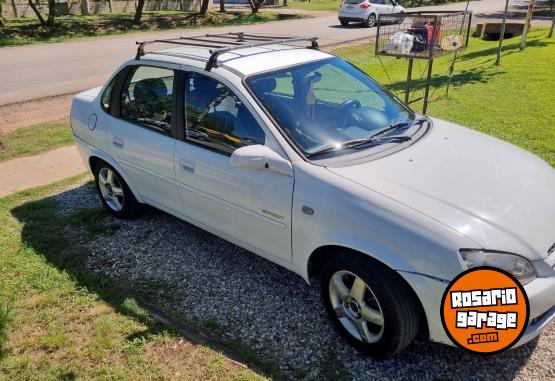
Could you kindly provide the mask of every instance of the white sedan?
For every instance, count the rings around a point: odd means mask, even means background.
[[[357,348],[370,355],[391,356],[405,349],[420,331],[431,340],[452,345],[441,324],[440,303],[447,284],[464,270],[485,264],[507,270],[523,284],[530,300],[530,322],[518,345],[535,338],[555,317],[555,171],[546,163],[525,150],[461,126],[415,113],[370,77],[342,59],[318,50],[315,38],[278,39],[235,33],[142,42],[135,58],[124,63],[103,86],[75,95],[71,112],[72,131],[81,156],[94,175],[101,202],[117,218],[135,217],[142,204],[149,204],[207,230],[319,284],[323,302],[338,331]],[[153,42],[182,45],[144,54],[145,45]],[[304,40],[311,41],[312,49],[288,44]]]
[[[405,8],[401,6],[394,0],[344,0],[340,7],[338,17],[341,25],[347,25],[351,22],[358,22],[363,24],[368,27],[373,27],[376,23],[380,14],[395,13],[400,13],[405,12]]]

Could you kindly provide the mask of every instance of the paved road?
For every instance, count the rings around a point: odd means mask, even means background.
[[[318,35],[322,46],[370,37],[375,35],[376,28],[367,29],[359,26],[341,27],[338,23],[336,14],[329,12],[318,12],[317,17],[298,20],[291,20],[244,26],[209,28],[201,30],[179,30],[160,32],[136,33],[120,36],[47,44],[41,44],[16,47],[0,48],[0,105],[30,100],[50,96],[73,93],[102,84],[109,75],[123,61],[134,54],[136,50],[135,41],[139,39],[171,37],[177,35],[187,35],[203,33],[229,31],[238,29],[253,33],[301,35]],[[469,9],[474,11],[474,22],[488,18],[497,18],[496,12],[501,10],[505,0],[470,1]],[[435,10],[453,10],[464,9],[466,3],[454,3],[432,8]],[[521,0],[512,0],[516,3]]]

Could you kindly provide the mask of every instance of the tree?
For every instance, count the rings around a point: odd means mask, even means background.
[[[15,2],[15,0],[11,0],[12,7],[14,16],[16,18],[18,18],[18,13],[17,6]],[[0,1],[0,5],[2,2],[3,1]]]
[[[220,12],[224,13],[225,11],[225,0],[220,0]]]
[[[283,0],[283,6],[286,7],[288,6],[288,0]]]
[[[89,4],[88,0],[81,0],[80,4],[81,12],[82,15],[87,15],[89,14],[88,7],[89,9]]]
[[[47,26],[49,27],[53,26],[54,22],[55,14],[55,0],[48,0],[48,15],[46,23]]]
[[[2,8],[3,0],[0,0],[0,28],[3,28],[5,26],[4,23],[3,17],[2,14],[3,9]],[[0,31],[1,33],[1,29]]]
[[[28,3],[31,8],[37,17],[41,25],[42,26],[46,26],[46,23],[43,17],[39,11],[38,10],[36,4],[32,1],[34,0],[28,0]]]
[[[208,9],[209,4],[209,0],[202,0],[201,3],[199,14],[201,15],[205,15]]]
[[[143,11],[145,0],[138,0],[137,6],[135,14],[133,21],[134,24],[139,25],[141,21]]]
[[[251,9],[252,13],[257,13],[260,8],[265,4],[265,0],[249,0],[249,2]]]

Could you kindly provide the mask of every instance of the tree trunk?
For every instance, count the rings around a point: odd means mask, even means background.
[[[505,32],[506,22],[506,18],[508,10],[509,0],[506,0],[505,8],[504,10],[502,22],[501,32],[500,36],[499,43],[496,60],[495,65],[500,65],[501,54],[502,50],[502,46]]]
[[[33,0],[28,0],[28,3],[31,8],[37,17],[41,25],[41,26],[45,26],[46,24],[44,19],[40,12],[38,10],[36,6],[37,5],[33,3]]]
[[[11,2],[13,10],[14,17],[17,18],[18,16],[17,6],[15,2],[15,0],[12,0]]]
[[[526,17],[525,23],[520,45],[520,50],[524,50],[526,46],[527,35],[530,29],[532,16],[533,16],[533,12],[535,0],[529,0],[529,4]]]
[[[225,11],[225,0],[220,0],[220,12],[224,13]]]
[[[50,27],[51,26],[54,24],[55,12],[55,0],[48,0],[48,16],[46,24]]]
[[[283,6],[286,7],[288,6],[288,0],[283,0]]]
[[[251,11],[253,14],[258,12],[259,9],[265,4],[265,0],[249,0],[249,4],[251,8]]]
[[[144,5],[145,0],[138,0],[137,6],[133,22],[134,24],[139,25],[141,21]]]
[[[112,0],[108,0],[109,11],[111,14],[113,10],[112,9]]]
[[[551,38],[552,37],[555,25],[555,15],[552,19],[552,22],[550,30],[548,36],[548,38]]]
[[[89,13],[88,9],[89,5],[89,1],[87,0],[81,0],[80,4],[81,12],[82,15],[88,15]]]
[[[200,11],[199,10],[200,15],[205,15],[207,11],[209,4],[209,0],[201,0],[201,4]]]

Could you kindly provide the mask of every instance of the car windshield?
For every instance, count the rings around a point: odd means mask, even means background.
[[[342,147],[344,143],[367,138],[388,127],[410,123],[414,120],[415,114],[371,78],[353,66],[339,58],[331,58],[248,77],[246,83],[254,94],[296,146],[308,157],[329,147],[337,147],[333,152],[340,153],[345,151]]]

